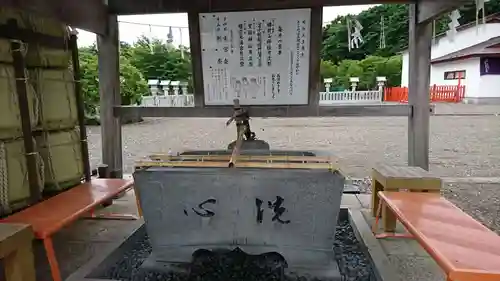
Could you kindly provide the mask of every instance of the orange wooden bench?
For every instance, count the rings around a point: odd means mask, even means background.
[[[404,226],[410,234],[400,235],[391,233],[376,234],[377,238],[402,236],[415,238],[420,244],[445,272],[449,281],[500,281],[500,236],[478,222],[449,201],[437,194],[429,193],[389,192],[382,191],[378,193],[380,200],[375,223],[373,227],[374,234],[378,228],[378,223],[382,207],[387,206]]]
[[[30,207],[1,220],[1,222],[12,223],[19,223],[31,225],[36,238],[43,240],[52,275],[54,281],[62,281],[57,259],[53,248],[52,235],[78,219],[84,217],[95,217],[94,212],[100,205],[107,202],[120,193],[132,188],[133,184],[133,180],[114,179],[93,179],[89,182],[86,182]],[[134,218],[126,215],[103,217],[113,219]]]

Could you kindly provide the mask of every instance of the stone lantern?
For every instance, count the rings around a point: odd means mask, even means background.
[[[353,92],[356,91],[357,86],[359,83],[359,77],[351,77],[350,80],[351,85],[351,89]]]
[[[175,96],[179,95],[179,91],[180,81],[171,81],[170,85],[171,85]]]
[[[333,78],[325,78],[324,80],[325,90],[326,92],[330,92],[330,88],[332,83],[333,83]]]
[[[160,83],[160,85],[162,89],[164,95],[166,96],[170,94],[170,85],[171,81],[169,80],[162,80]]]
[[[187,95],[188,93],[188,82],[180,82],[180,85],[181,91],[183,95]]]
[[[378,86],[378,90],[382,92],[384,87],[387,80],[386,77],[380,76],[381,77],[376,77],[376,81]]]
[[[151,95],[154,96],[158,95],[159,89],[159,80],[155,79],[151,79],[153,80],[148,80],[148,86],[150,90]]]

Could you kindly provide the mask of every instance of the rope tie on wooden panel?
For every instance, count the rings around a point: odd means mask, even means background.
[[[11,52],[19,52],[21,53],[23,57],[27,57],[26,56],[28,52],[28,44],[20,40],[11,39],[10,41],[19,44],[19,48],[17,49],[11,49]]]
[[[0,142],[0,215],[11,214],[10,197],[9,187],[11,188],[9,181],[9,172],[8,167],[6,142]],[[17,95],[16,83],[12,81],[24,81],[26,87],[27,93],[33,93],[33,89],[28,82],[28,75],[26,69],[24,74],[25,78],[16,78],[13,72],[13,68],[10,66],[2,66],[6,76],[1,77],[1,79],[7,79],[7,84],[10,100],[8,101],[13,112],[18,111],[19,103]],[[33,152],[25,155],[25,156],[36,155],[37,166],[41,177],[38,177],[40,188],[43,188],[43,182],[44,176],[43,172],[44,166],[40,156],[37,152]],[[22,188],[28,184],[28,169],[23,174],[23,180],[21,184],[18,188]],[[31,106],[32,111],[30,116],[32,116],[37,120],[38,119],[37,112],[35,109],[36,104],[36,96],[34,102],[35,104]],[[22,52],[23,56],[26,53],[27,49],[26,45],[22,44],[25,51]],[[21,117],[19,112],[16,117],[21,124]],[[26,164],[21,166],[26,168]],[[30,97],[28,94],[28,100]]]
[[[57,179],[53,161],[54,161],[53,147],[50,143],[48,138],[49,134],[48,132],[49,128],[46,123],[44,119],[44,115],[43,108],[44,108],[43,97],[37,96],[40,100],[40,122],[42,126],[44,142],[47,144],[49,172],[55,183],[56,189],[60,191],[60,185]],[[43,80],[41,77],[41,71],[42,70],[38,71],[37,82],[38,88],[37,92],[41,95],[44,93],[43,89],[42,82],[55,82],[60,82],[64,83],[65,93],[70,93],[74,91],[74,79],[66,76],[70,74],[65,70],[61,70],[60,73],[62,73],[62,77],[58,78],[46,78],[45,76]],[[70,119],[74,114],[74,110],[72,107],[72,94],[66,95],[66,99],[68,103],[69,113]],[[73,151],[74,155],[80,155],[80,153],[77,149],[77,147],[73,147]],[[64,143],[59,145],[73,144],[73,141],[68,143]],[[79,173],[83,173],[81,166],[79,166]]]
[[[40,100],[35,91],[33,87],[32,83],[28,83],[30,76],[27,70],[25,68],[26,86],[27,91],[32,91],[33,97],[33,101],[34,103],[32,107],[32,113],[36,121],[40,121],[41,115],[39,110]],[[38,169],[39,174],[38,181],[40,192],[42,192],[44,188],[45,178],[45,167],[43,159],[38,151],[30,153],[36,155],[36,165]],[[37,147],[36,140],[33,140],[35,149]]]
[[[14,76],[12,66],[8,65],[0,65],[2,76],[1,74],[0,79],[5,80],[7,85],[7,90],[8,92],[6,96],[8,100],[6,101],[9,105],[9,110],[12,112],[17,112],[16,116],[19,126],[21,123],[20,119],[20,114],[18,111],[19,107],[18,104],[18,100],[16,88],[16,82],[15,84],[16,79]]]
[[[43,18],[40,18],[31,14],[27,15],[27,16],[27,22],[29,22],[31,26],[34,31],[47,34],[53,36],[60,37],[64,37],[64,44],[66,48],[63,50],[51,49],[38,46],[35,50],[37,55],[40,59],[42,65],[49,66],[50,64],[50,59],[46,56],[44,54],[52,52],[53,53],[59,53],[66,52],[69,48],[70,39],[71,31],[66,25],[64,28],[64,33],[59,32],[60,30],[60,26],[56,28],[56,25],[61,25],[58,21],[57,23],[52,20],[48,20]],[[51,30],[48,28],[45,30],[38,30],[40,26],[44,29],[48,26],[54,29]]]
[[[37,108],[39,112],[39,122],[42,128],[42,137],[43,141],[47,147],[47,155],[48,159],[47,163],[50,175],[54,179],[57,191],[59,188],[59,184],[56,179],[52,161],[53,157],[52,156],[52,150],[51,146],[49,142],[47,128],[45,121],[43,106],[43,98],[39,96],[43,94],[42,87],[41,70],[36,70],[35,77],[36,92],[35,96],[38,101],[38,106]],[[44,160],[40,156],[42,164]],[[43,182],[45,185],[45,180]]]
[[[0,141],[0,215],[4,215],[10,213],[11,211],[9,196],[9,180],[8,176],[7,155],[5,142]],[[2,66],[2,72],[6,74],[5,76],[2,75],[1,79],[6,79],[8,88],[8,95],[9,100],[7,101],[10,105],[10,110],[15,112],[14,110],[18,109],[18,102],[15,82],[15,78],[12,74],[13,70],[10,66]],[[18,120],[20,124],[20,114],[17,114]]]
[[[8,188],[9,184],[7,164],[7,155],[5,146],[5,142],[1,141],[0,144],[0,215],[9,214],[11,209],[10,207],[9,196],[9,190]]]

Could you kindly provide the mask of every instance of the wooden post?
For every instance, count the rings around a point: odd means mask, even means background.
[[[435,101],[436,99],[435,97],[438,96],[437,85],[435,84],[433,84],[432,89],[429,94],[430,98],[429,96],[430,101]],[[438,100],[439,100],[439,96],[437,99]]]
[[[432,41],[432,21],[420,23],[418,23],[418,11],[420,6],[426,4],[418,2],[415,4],[410,4],[409,25],[409,88],[408,101],[411,108],[411,112],[408,123],[408,165],[413,166],[418,166],[426,170],[429,170],[429,123],[430,107],[429,96],[430,74],[431,43]]]
[[[79,55],[77,41],[77,34],[72,34],[70,38],[70,44],[69,44],[72,56],[73,75],[74,79],[75,93],[75,97],[77,108],[78,119],[80,135],[80,145],[84,171],[85,181],[91,181],[91,174],[89,156],[88,148],[87,135],[85,121],[84,103],[83,101],[81,88],[80,75]]]
[[[204,107],[204,89],[203,80],[202,57],[201,40],[200,35],[199,16],[199,12],[189,12],[188,15],[188,22],[190,43],[191,57],[192,66],[193,72],[193,85],[194,107]],[[232,114],[229,111],[228,114]]]
[[[25,46],[21,42],[13,40],[11,43],[11,50],[13,59],[16,84],[16,88],[18,99],[19,113],[20,111],[26,162],[27,160],[28,178],[30,189],[30,203],[33,204],[37,202],[41,199],[41,184],[37,168],[38,154],[35,150],[34,143],[32,135],[31,120],[27,94],[27,80],[24,54],[23,54]],[[18,27],[16,20],[9,20],[8,23],[10,29],[16,34]]]
[[[458,81],[457,89],[455,93],[455,102],[457,103],[461,101],[461,97],[460,93],[461,85],[462,74],[461,73],[463,72],[459,72],[459,76]]]
[[[106,35],[98,35],[97,39],[99,66],[100,111],[102,150],[103,163],[109,166],[110,173],[119,178],[123,177],[122,166],[122,147],[121,124],[120,117],[114,116],[114,106],[120,106],[121,102],[119,68],[119,50],[118,27],[117,15],[108,15],[108,31]]]
[[[319,94],[321,81],[320,74],[321,50],[322,46],[323,34],[323,23],[322,19],[323,11],[322,7],[315,7],[311,8],[310,27],[310,38],[309,71],[309,87],[308,104],[314,106],[319,110]]]

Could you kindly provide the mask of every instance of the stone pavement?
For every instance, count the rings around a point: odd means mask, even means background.
[[[125,239],[144,222],[141,221],[80,220],[65,229],[55,236],[54,243],[62,271],[63,278],[67,278],[72,273],[93,259],[101,257],[108,251],[109,246]],[[404,239],[387,239],[379,242],[388,258],[393,271],[397,274],[396,278],[390,279],[396,281],[423,281],[443,281],[443,275],[435,263],[415,241]],[[341,206],[362,211],[367,224],[371,223],[372,219],[369,213],[370,195],[366,194],[359,195],[344,195]],[[122,212],[131,213],[136,211],[135,200],[132,190],[104,211]],[[36,243],[36,249],[38,281],[50,281],[50,275],[41,243]],[[72,281],[79,281],[72,278]],[[377,259],[376,255],[372,258]]]
[[[435,103],[435,112],[434,110],[435,115],[453,115],[457,116],[478,115],[500,115],[500,105],[483,105],[467,104],[439,103]]]
[[[390,264],[397,277],[391,280],[406,281],[444,281],[446,279],[443,273],[434,261],[415,240],[407,239],[379,239],[378,242],[381,246],[384,253],[388,258]],[[361,210],[366,223],[371,226],[375,219],[371,216],[370,206],[371,202],[371,195],[367,194],[360,194],[358,195],[344,195],[343,201],[343,205],[352,209],[356,209]],[[404,228],[398,222],[398,232],[403,232]],[[372,257],[374,260],[378,257]]]
[[[94,258],[102,257],[109,246],[113,245],[118,241],[124,240],[139,227],[143,224],[143,220],[133,221],[103,220],[89,220],[83,219],[75,222],[57,233],[53,238],[55,250],[61,270],[63,281],[78,269]],[[34,245],[35,251],[35,259],[37,266],[37,281],[52,281],[43,245],[40,241],[35,241]],[[114,201],[113,205],[100,212],[126,213],[131,213],[136,214],[135,197],[132,190],[123,197]]]
[[[500,129],[499,106],[451,104],[436,104],[436,114],[441,116],[431,117],[430,167],[432,172],[444,178],[443,195],[472,216],[500,234],[500,180],[499,176],[500,162]],[[379,162],[406,165],[407,137],[407,117],[326,118],[254,119],[252,127],[260,138],[269,142],[274,149],[326,150],[337,156],[345,172],[352,177],[362,178],[369,174],[370,168]],[[123,154],[125,171],[132,172],[134,160],[151,153],[170,150],[179,151],[190,149],[221,149],[234,137],[234,129],[224,128],[225,118],[151,118],[142,123],[123,126]],[[129,235],[142,222],[120,221],[94,221],[82,220],[65,229],[55,237],[55,245],[64,278],[94,257],[98,257],[106,246]],[[442,274],[433,261],[413,241],[401,240],[395,241],[383,241],[383,248],[401,278],[395,280],[441,280]],[[99,127],[89,127],[89,145],[93,167],[101,160],[101,140]],[[361,210],[369,205],[365,195],[345,195],[343,204]],[[135,211],[135,199],[131,193],[109,208],[116,211]],[[50,280],[41,243],[37,243],[37,258],[40,262],[39,281]],[[369,216],[364,218],[371,221]]]

